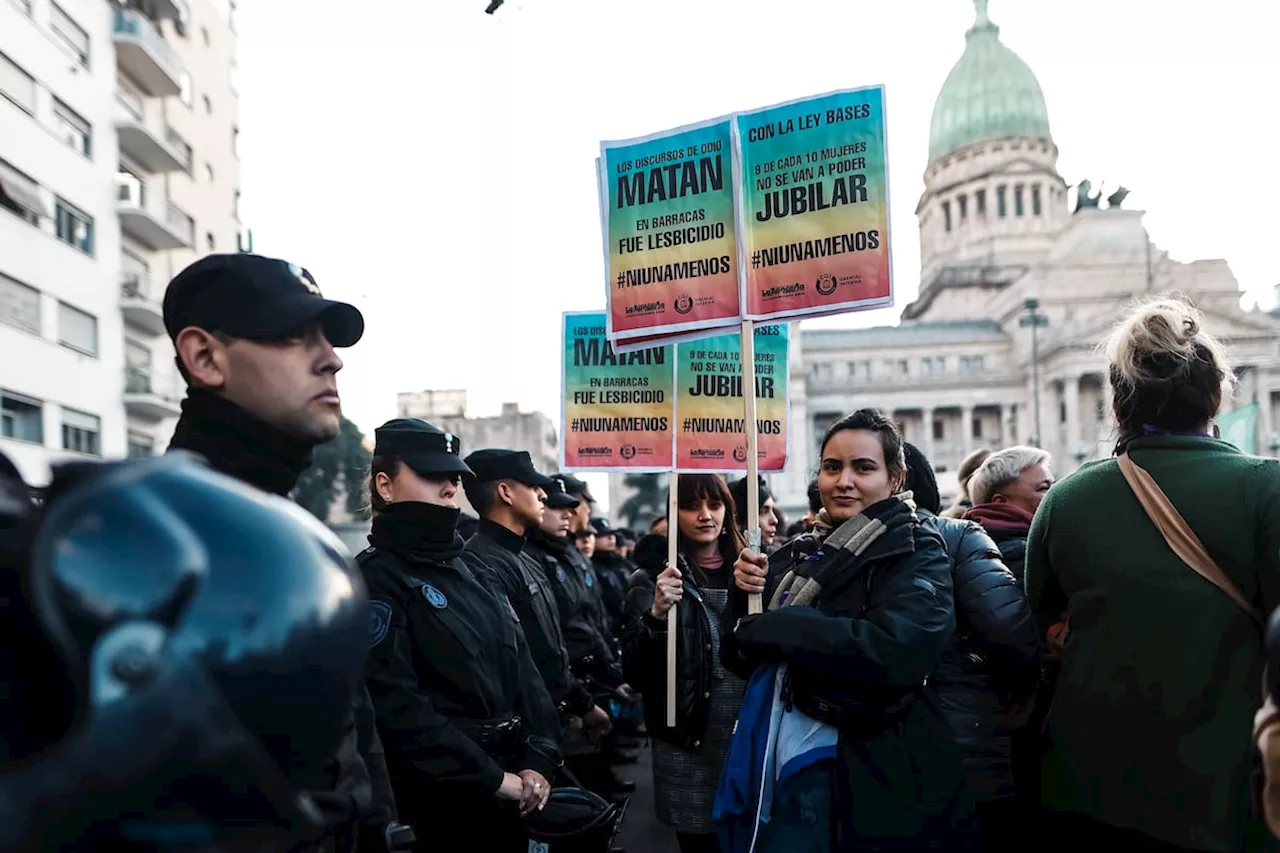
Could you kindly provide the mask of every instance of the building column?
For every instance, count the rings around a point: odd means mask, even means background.
[[[1074,459],[1077,448],[1082,445],[1082,438],[1080,416],[1080,374],[1071,374],[1063,379],[1063,397],[1066,415],[1064,453]]]
[[[1271,377],[1268,368],[1260,364],[1252,370],[1255,376],[1254,399],[1258,408],[1257,429],[1258,434],[1256,447],[1258,456],[1267,456],[1271,454],[1270,441],[1274,427],[1271,404]]]
[[[1000,444],[1001,448],[1009,446],[1012,442],[1009,441],[1008,434],[1009,430],[1008,423],[1008,411],[1009,407],[1003,404],[997,404],[998,422],[997,438]]]
[[[926,458],[932,463],[934,455],[934,437],[933,428],[934,410],[930,407],[922,407],[921,411],[922,415],[922,443],[919,445]]]
[[[973,445],[973,432],[972,428],[973,414],[973,408],[970,406],[961,406],[960,410],[961,430],[961,437],[962,441],[960,446],[961,458],[969,452]]]

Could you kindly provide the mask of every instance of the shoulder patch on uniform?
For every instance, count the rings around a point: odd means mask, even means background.
[[[424,584],[422,588],[423,595],[427,602],[437,609],[445,609],[448,605],[448,600],[444,593],[443,593],[431,584]]]
[[[556,565],[556,576],[559,582],[563,583],[567,583],[568,579],[565,568],[561,565]]]
[[[585,574],[584,580],[587,587],[590,588],[594,586],[595,578],[593,572],[588,570]]]
[[[374,599],[370,604],[369,626],[370,634],[370,649],[374,648],[384,640],[390,627],[392,609],[390,604]]]

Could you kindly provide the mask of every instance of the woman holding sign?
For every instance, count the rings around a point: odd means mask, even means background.
[[[900,494],[906,473],[901,436],[894,424],[877,410],[860,410],[833,424],[822,441],[818,485],[822,505],[813,530],[770,558],[745,550],[734,565],[734,590],[724,624],[724,664],[749,679],[715,809],[727,851],[747,850],[753,840],[756,853],[852,851],[964,850],[966,845],[952,830],[963,804],[964,778],[957,746],[927,680],[955,631],[950,563],[937,530],[917,516],[909,494]],[[748,593],[763,594],[764,613],[747,616]]]
[[[654,740],[654,790],[658,820],[675,829],[682,853],[719,853],[712,815],[712,802],[744,686],[739,678],[723,669],[718,656],[720,618],[727,601],[733,562],[743,547],[729,490],[720,475],[681,475],[678,482],[678,567],[667,566],[667,538],[650,535],[639,541],[634,557],[639,567],[628,594],[629,626],[625,633],[624,672],[644,697],[647,729]],[[673,607],[678,607],[677,672],[677,726],[667,727],[667,613]]]

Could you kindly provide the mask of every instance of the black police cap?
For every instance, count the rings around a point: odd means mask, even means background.
[[[325,299],[311,274],[303,268],[285,261],[247,253],[207,255],[188,266],[171,281],[164,295],[163,316],[167,334],[174,340],[184,328],[196,327],[212,332],[222,332],[232,337],[258,341],[274,341],[286,338],[315,323],[320,324],[328,341],[335,347],[350,347],[360,340],[364,331],[364,318],[358,309],[346,303]]]
[[[616,531],[612,527],[607,519],[601,517],[597,517],[590,520],[590,524],[597,536],[606,536],[615,535]]]
[[[466,463],[475,473],[478,482],[491,482],[501,480],[513,480],[527,485],[545,489],[552,485],[552,479],[535,470],[529,452],[503,449],[483,449],[475,452],[466,458]]]
[[[563,473],[555,475],[562,478],[565,482],[568,494],[572,495],[591,504],[597,503],[590,492],[587,484],[582,480],[572,475]]]
[[[568,493],[564,476],[554,475],[550,478],[551,484],[543,488],[547,495],[546,506],[553,509],[567,509],[577,507],[580,503],[579,499]]]
[[[399,418],[388,421],[375,430],[374,456],[390,455],[398,458],[416,473],[425,477],[444,475],[473,476],[473,471],[460,457],[460,439],[423,420],[415,418]]]

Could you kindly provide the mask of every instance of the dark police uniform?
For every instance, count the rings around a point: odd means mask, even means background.
[[[206,256],[186,268],[169,284],[164,296],[164,323],[172,341],[184,328],[195,327],[237,338],[267,342],[281,340],[316,322],[334,347],[352,347],[364,333],[363,315],[353,306],[323,298],[309,271],[284,261],[245,253]],[[195,451],[221,472],[269,493],[287,497],[311,462],[311,448],[212,391],[190,387],[169,449]],[[356,847],[356,831],[364,838],[380,839],[385,827],[395,820],[396,808],[367,694],[361,691],[347,723],[347,733],[329,768],[321,777],[294,781],[309,789],[337,836],[321,850],[351,851]]]
[[[573,674],[561,629],[557,600],[540,561],[524,553],[526,537],[486,518],[481,518],[475,535],[468,540],[467,549],[492,569],[518,616],[533,658],[551,697],[562,716],[584,716],[593,706],[593,700],[585,685]],[[486,448],[471,454],[465,461],[475,474],[475,484],[509,479],[546,490],[554,481],[536,472],[528,452]],[[559,491],[554,497],[548,494],[547,506],[576,505],[576,501]]]
[[[402,815],[414,825],[423,849],[433,851],[524,851],[527,840],[519,821],[517,804],[495,798],[505,773],[533,769],[551,781],[558,763],[559,718],[535,667],[511,605],[501,591],[489,585],[489,569],[472,555],[464,554],[464,543],[456,531],[458,509],[400,501],[375,514],[369,548],[358,557],[372,600],[370,650],[366,674]],[[458,454],[458,439],[422,421],[399,418],[376,430],[375,456],[393,456],[423,477],[470,475]]]

